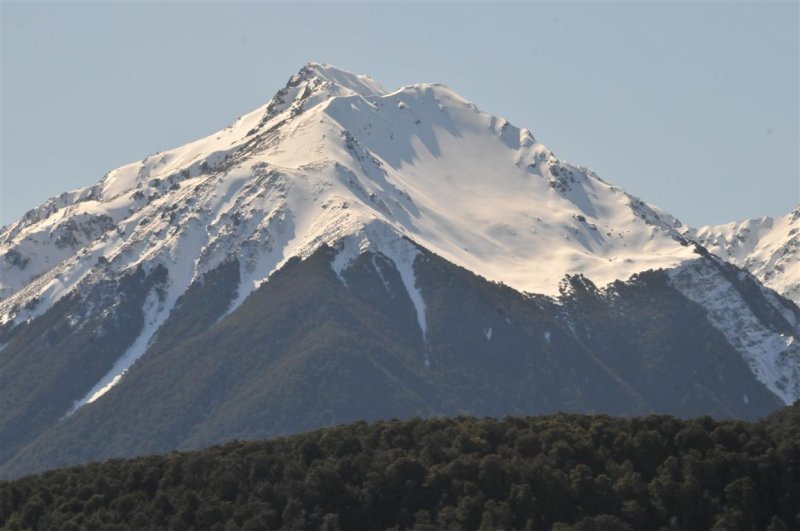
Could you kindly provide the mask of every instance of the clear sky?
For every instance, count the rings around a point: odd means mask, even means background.
[[[2,225],[10,222],[54,194],[98,182],[107,170],[215,132],[268,100],[305,62],[318,61],[372,76],[389,89],[416,82],[444,82],[483,109],[529,129],[559,157],[594,169],[600,176],[665,209],[689,225],[716,224],[749,217],[784,214],[800,202],[798,2],[781,3],[668,3],[400,4],[383,3],[311,4],[204,3],[2,4]]]

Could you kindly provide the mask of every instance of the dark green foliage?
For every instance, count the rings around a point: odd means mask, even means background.
[[[550,417],[491,419],[460,418],[356,423],[269,441],[234,442],[200,451],[91,464],[0,483],[0,526],[4,529],[115,529],[132,528],[209,529],[520,529],[595,531],[681,529],[770,530],[797,529],[800,515],[800,407],[800,403],[761,422],[685,420],[664,416],[624,418],[559,414]]]

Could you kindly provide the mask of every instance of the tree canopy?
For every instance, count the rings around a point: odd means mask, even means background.
[[[800,528],[800,407],[800,402],[760,422],[716,421],[707,416],[686,421],[668,416],[621,418],[564,414],[540,417],[494,419],[450,418],[349,424],[273,440],[229,443],[204,450],[105,462],[57,470],[0,484],[0,526],[4,529],[117,529],[140,528],[198,529],[460,529],[615,530],[658,529],[779,530]]]

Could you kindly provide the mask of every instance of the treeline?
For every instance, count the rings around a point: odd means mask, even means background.
[[[237,529],[418,529],[645,530],[800,530],[800,402],[761,422],[715,421],[707,417],[687,421],[659,415],[630,419],[562,414],[548,417],[492,419],[459,418],[357,423],[269,441],[235,442],[206,450],[121,460],[57,470],[0,484],[0,529],[114,529],[147,528],[232,530]]]

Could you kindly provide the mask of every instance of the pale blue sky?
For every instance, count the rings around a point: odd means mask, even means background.
[[[2,224],[10,222],[52,195],[97,182],[107,170],[212,133],[268,100],[306,61],[328,62],[353,72],[369,74],[389,89],[416,82],[442,82],[483,108],[529,130],[560,157],[593,169],[602,177],[663,208],[692,226],[786,213],[800,201],[798,76],[798,3],[690,3],[398,4],[258,4],[186,3],[26,4],[5,2],[2,9]]]

